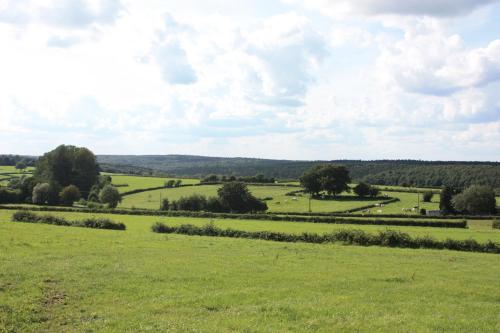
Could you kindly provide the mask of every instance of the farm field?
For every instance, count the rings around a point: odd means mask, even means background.
[[[142,216],[110,216],[127,224],[127,231],[99,230],[8,222],[8,214],[2,210],[0,220],[0,330],[5,331],[40,332],[73,331],[143,332],[148,331],[186,331],[209,332],[219,331],[305,332],[355,331],[360,332],[387,331],[474,331],[491,332],[499,330],[500,292],[497,285],[500,268],[497,255],[434,250],[420,250],[272,242],[266,241],[156,234],[149,231],[150,223],[159,219]],[[280,223],[289,229],[292,223]],[[301,223],[309,228],[313,224]]]
[[[372,208],[370,213],[385,214],[405,214],[414,215],[419,213],[418,211],[412,212],[404,212],[403,209],[406,208],[406,209],[411,208],[417,206],[418,200],[419,195],[420,199],[419,207],[428,210],[439,210],[439,195],[435,194],[432,198],[432,202],[423,202],[421,194],[414,193],[398,192],[389,192],[383,192],[381,193],[393,197],[397,197],[401,201],[388,204],[383,207]]]
[[[144,189],[158,187],[164,185],[166,181],[173,179],[176,180],[177,178],[148,177],[136,176],[124,175],[106,174],[112,176],[112,185],[128,185],[126,186],[121,186],[117,187],[120,193],[140,189]],[[199,179],[181,179],[183,184],[195,184],[199,183]]]
[[[156,190],[128,195],[124,197],[120,207],[125,208],[133,208],[158,209],[160,205],[160,198],[168,198],[170,201],[179,199],[182,196],[188,196],[196,193],[207,196],[216,196],[219,185],[202,185],[200,186]],[[309,206],[309,201],[308,196],[299,194],[294,197],[284,195],[289,192],[298,189],[293,187],[281,186],[264,186],[248,185],[250,192],[259,198],[271,197],[274,199],[266,201],[269,208],[268,212],[308,212]],[[345,193],[335,200],[323,200],[311,199],[311,208],[312,212],[340,212],[352,209],[381,202],[381,199],[376,199],[366,198],[361,200],[351,194]],[[388,204],[383,207],[370,208],[370,213],[377,214],[400,214],[417,215],[418,211],[410,212],[403,212],[403,208],[410,209],[417,205],[417,193],[395,192],[381,192],[390,197],[398,197],[401,201]],[[439,196],[435,195],[430,203],[422,202],[420,193],[420,207],[429,210],[435,210],[439,209]]]
[[[18,169],[15,168],[15,166],[0,166],[0,173],[9,173],[22,174],[22,172]],[[25,170],[25,172],[33,172],[35,168],[33,167],[27,167]]]
[[[203,186],[186,187],[148,191],[125,196],[120,206],[124,208],[134,208],[157,209],[160,205],[160,194],[162,199],[167,198],[171,201],[179,199],[182,196],[186,196],[194,194],[199,194],[207,196],[216,196],[219,185],[201,185]],[[294,187],[280,186],[267,186],[249,185],[248,187],[251,193],[258,198],[272,197],[274,199],[266,201],[269,208],[269,212],[308,212],[308,197],[305,195],[299,195],[295,197],[285,195],[286,193],[299,189]],[[311,200],[312,212],[323,212],[342,211],[367,205],[380,202],[380,200],[367,198],[363,200],[359,200],[351,196],[347,197],[340,196],[338,200]]]

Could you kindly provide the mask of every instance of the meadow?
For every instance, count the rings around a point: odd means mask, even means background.
[[[12,211],[0,211],[0,331],[11,332],[93,331],[114,332],[182,331],[211,332],[250,331],[273,332],[325,332],[338,331],[357,332],[410,331],[414,332],[459,331],[491,332],[500,330],[500,300],[498,255],[459,252],[444,250],[420,250],[349,246],[330,244],[277,243],[268,241],[157,234],[150,231],[151,224],[158,220],[168,223],[208,223],[207,219],[109,215],[110,219],[127,224],[127,231],[99,230],[9,222]],[[217,221],[218,226],[299,232],[301,228],[318,231],[339,226],[304,223],[226,220]],[[497,238],[500,232],[488,228],[486,220],[466,230],[427,228],[404,228],[409,232],[428,232],[439,238],[439,231],[448,233],[447,237],[467,237],[480,238],[483,233]],[[71,219],[90,215],[79,213],[63,213]]]
[[[112,185],[118,185],[118,189],[120,193],[141,189],[145,189],[159,187],[164,186],[165,182],[169,180],[177,180],[178,178],[149,177],[137,176],[125,175],[109,174],[112,178]],[[181,179],[182,184],[195,184],[199,183],[199,179]]]
[[[216,196],[219,185],[200,185],[200,186],[153,190],[124,196],[120,208],[129,208],[158,209],[160,206],[160,200],[166,198],[171,201],[176,200],[183,196],[188,196],[194,194],[198,194],[206,196]],[[266,200],[270,212],[280,213],[287,212],[296,213],[309,211],[309,199],[307,194],[298,193],[296,196],[287,196],[286,194],[292,191],[298,190],[301,188],[284,186],[267,186],[249,185],[248,187],[251,193],[258,198],[262,199],[267,198],[273,198],[270,200]],[[399,198],[400,201],[385,205],[382,207],[371,208],[369,213],[376,214],[402,214],[415,215],[420,213],[417,211],[403,211],[403,208],[410,209],[417,205],[418,200],[416,196],[420,195],[420,207],[429,210],[435,210],[439,209],[439,195],[434,195],[431,203],[424,203],[421,199],[421,194],[402,192],[389,192],[382,192],[383,196]],[[335,199],[321,200],[323,199],[311,199],[311,212],[342,212],[353,209],[379,203],[387,199],[368,198],[360,199],[351,193],[344,193]]]

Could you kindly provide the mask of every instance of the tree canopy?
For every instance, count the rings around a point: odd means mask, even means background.
[[[99,170],[95,155],[91,151],[86,148],[77,147],[69,145],[60,145],[55,149],[46,153],[37,160],[36,167],[35,176],[38,182],[55,183],[62,187],[65,187],[73,184],[82,192],[87,194],[92,186],[96,181],[99,174]]]
[[[305,189],[306,192],[316,195],[323,191],[330,195],[334,196],[350,189],[348,185],[351,180],[347,168],[339,165],[328,164],[326,165],[319,165],[304,173],[304,174],[300,179],[301,184]]]

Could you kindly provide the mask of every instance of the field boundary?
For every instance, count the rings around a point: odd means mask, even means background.
[[[62,207],[35,207],[13,206],[0,206],[0,209],[9,210],[32,211],[72,212],[112,214],[121,215],[154,216],[177,217],[208,218],[254,220],[292,222],[314,223],[337,224],[364,225],[393,226],[435,227],[444,228],[467,228],[467,220],[457,221],[429,221],[407,220],[395,220],[371,219],[363,218],[357,219],[337,217],[326,217],[282,215],[260,214],[240,214],[184,211],[155,211],[149,210],[93,209]]]
[[[168,226],[162,223],[156,223],[151,228],[153,232],[160,233],[170,233],[194,236],[225,237],[264,240],[282,242],[299,242],[320,244],[335,243],[340,242],[346,245],[377,246],[399,248],[426,249],[440,249],[498,254],[500,253],[500,244],[490,241],[484,243],[480,243],[473,239],[461,240],[447,239],[443,241],[437,240],[429,236],[419,237],[413,237],[406,233],[392,230],[388,230],[380,231],[375,234],[366,232],[362,230],[340,230],[322,234],[313,233],[289,234],[280,232],[260,231],[249,231],[219,228],[212,224],[208,224],[201,227],[190,224],[185,224],[178,226]]]

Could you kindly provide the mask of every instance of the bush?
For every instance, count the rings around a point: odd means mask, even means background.
[[[432,199],[434,194],[432,191],[427,191],[423,193],[423,202],[431,202]]]
[[[20,195],[19,191],[12,190],[2,187],[0,187],[0,204],[15,203],[19,203]]]
[[[117,189],[113,186],[108,184],[103,187],[99,194],[99,199],[101,203],[107,204],[109,208],[116,208],[119,202],[121,202],[121,196]]]
[[[160,210],[165,211],[169,210],[170,208],[170,204],[168,199],[166,197],[164,200],[163,198],[161,205]]]
[[[71,206],[73,203],[81,198],[81,195],[79,189],[74,185],[70,185],[66,187],[62,189],[62,190],[59,194],[60,201],[63,205],[67,205]]]
[[[444,241],[437,240],[429,236],[412,238],[409,234],[398,231],[390,230],[380,231],[376,234],[370,234],[360,230],[353,230],[349,229],[336,231],[324,234],[309,233],[295,234],[289,234],[277,232],[261,231],[248,231],[229,229],[222,229],[210,224],[200,227],[189,224],[185,224],[178,226],[168,226],[158,222],[152,226],[152,232],[163,233],[174,233],[188,235],[257,239],[284,242],[326,243],[341,242],[347,244],[367,246],[377,246],[407,248],[447,249],[451,250],[477,252],[494,253],[500,253],[500,244],[489,241],[485,243],[479,243],[473,239],[465,240],[456,240],[448,239]]]
[[[101,229],[124,230],[126,229],[126,226],[122,223],[115,222],[109,219],[103,218],[88,218],[83,220],[77,221],[69,221],[62,217],[51,215],[38,215],[33,213],[29,211],[16,211],[12,216],[11,220],[15,222],[39,223],[63,226],[71,226],[80,227]]]
[[[500,221],[499,219],[495,219],[492,224],[492,228],[495,229],[500,229]]]
[[[88,218],[83,220],[77,221],[74,222],[74,226],[84,227],[89,228],[103,229],[118,230],[126,230],[126,228],[125,224],[117,222],[115,222],[109,219],[105,218]]]
[[[49,194],[50,185],[47,183],[40,183],[36,185],[35,184],[32,195],[32,200],[33,204],[36,204],[41,205],[46,204],[48,200]]]
[[[491,187],[485,186],[473,185],[465,190],[461,193],[454,196],[452,200],[452,204],[457,211],[464,212],[471,214],[491,214],[495,213],[496,208],[496,204],[495,193]]]
[[[422,214],[423,216],[427,214],[427,210],[425,208],[421,208],[419,212],[421,216]]]

